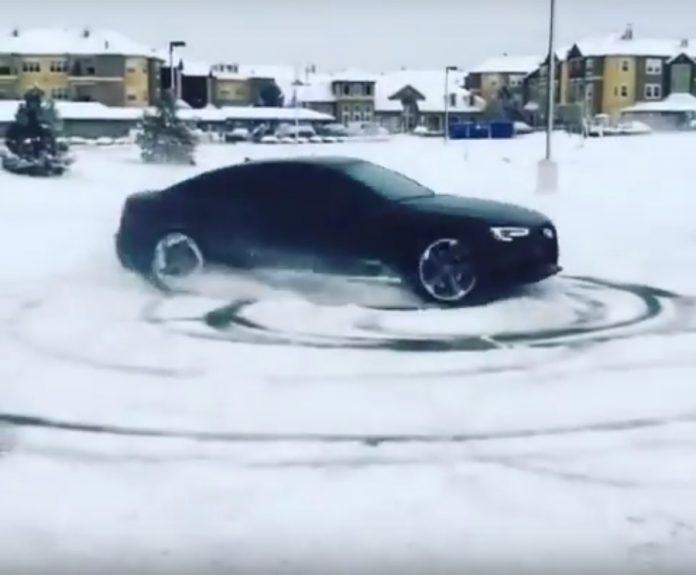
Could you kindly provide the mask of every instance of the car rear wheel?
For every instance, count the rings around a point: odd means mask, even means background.
[[[201,272],[205,263],[203,253],[196,241],[186,233],[180,232],[170,232],[163,236],[155,243],[150,269],[151,276],[157,285],[164,288],[171,288],[175,285],[176,281],[190,278]]]
[[[415,286],[420,295],[430,301],[445,305],[461,305],[470,302],[479,284],[479,278],[474,257],[467,245],[458,239],[448,238],[440,238],[428,244],[420,253],[417,262],[417,271],[414,275]]]

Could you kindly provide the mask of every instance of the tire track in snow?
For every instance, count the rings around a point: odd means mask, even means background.
[[[162,378],[192,378],[203,374],[204,370],[186,370],[169,368],[165,366],[156,366],[138,365],[115,361],[110,361],[92,358],[77,351],[69,351],[53,346],[38,342],[24,333],[23,324],[28,315],[40,309],[45,303],[45,298],[31,298],[18,303],[15,312],[9,316],[5,323],[5,333],[17,344],[34,353],[50,359],[71,363],[97,370],[102,370],[132,375],[136,374]]]
[[[696,411],[665,417],[651,417],[563,426],[554,426],[485,432],[442,434],[373,434],[305,433],[222,432],[195,430],[135,427],[64,420],[44,417],[0,412],[0,424],[16,428],[39,428],[59,431],[134,437],[170,439],[186,439],[204,442],[239,443],[341,443],[377,446],[384,444],[417,443],[423,444],[436,443],[468,443],[564,436],[589,433],[613,433],[663,427],[678,423],[696,424]]]

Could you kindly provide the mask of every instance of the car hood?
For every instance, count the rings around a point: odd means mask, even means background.
[[[509,225],[529,227],[544,225],[549,223],[549,218],[540,212],[507,203],[490,200],[437,194],[432,196],[413,198],[400,202],[403,206],[420,212],[441,215],[460,217],[474,219],[492,225]]]

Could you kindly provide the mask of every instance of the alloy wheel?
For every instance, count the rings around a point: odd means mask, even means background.
[[[431,243],[422,253],[419,260],[419,277],[422,288],[436,301],[454,303],[464,300],[476,287],[477,279],[475,267],[472,261],[470,251],[460,241],[455,239],[443,238]]]
[[[177,232],[168,234],[159,240],[155,246],[152,263],[152,274],[156,280],[167,286],[170,281],[190,277],[202,270],[204,263],[204,259],[201,251],[196,242],[186,234]]]

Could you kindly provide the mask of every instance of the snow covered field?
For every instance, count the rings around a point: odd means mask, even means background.
[[[209,146],[200,149],[197,168],[141,165],[133,148],[80,148],[74,170],[61,180],[36,180],[0,173],[0,455],[0,573],[188,572],[212,573],[694,573],[696,563],[696,318],[692,316],[696,286],[696,195],[692,173],[696,134],[581,141],[561,134],[555,137],[562,192],[552,196],[535,195],[536,162],[543,154],[543,137],[463,143],[404,138],[389,143],[285,146]],[[134,191],[161,186],[208,168],[255,157],[299,153],[340,153],[368,158],[401,170],[444,192],[507,200],[546,211],[558,224],[565,275],[484,308],[465,310],[386,311],[363,304],[401,302],[404,296],[391,286],[316,285],[316,280],[225,278],[210,283],[202,295],[166,299],[117,266],[112,244],[124,196]],[[252,334],[202,320],[250,292],[261,297],[243,312],[259,329]],[[314,298],[294,288],[304,281]]]

